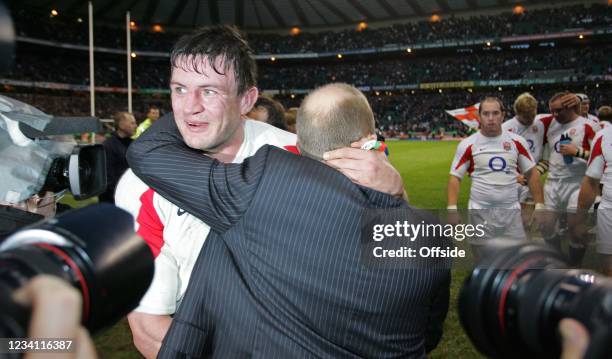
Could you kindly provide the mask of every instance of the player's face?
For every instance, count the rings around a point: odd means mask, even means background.
[[[492,137],[499,136],[502,132],[503,112],[500,107],[499,103],[495,101],[485,101],[480,104],[480,115],[481,133],[488,137]]]
[[[549,111],[554,117],[556,121],[562,124],[568,123],[572,121],[571,110],[566,108],[563,106],[560,98],[559,98],[549,103]]]
[[[588,113],[590,109],[590,100],[583,100],[581,103],[581,114],[582,116],[586,116]]]
[[[520,123],[526,126],[533,124],[533,122],[536,116],[536,111],[531,112],[533,113],[521,114],[517,114],[517,118]]]
[[[170,84],[172,106],[177,126],[186,144],[191,148],[213,152],[231,139],[240,133],[238,129],[242,124],[241,114],[246,113],[241,111],[242,97],[237,94],[237,84],[232,67],[223,74],[218,74],[204,58],[198,62],[198,71],[192,67],[191,59],[179,58],[179,67],[173,68]],[[223,72],[222,62],[218,61],[216,68]]]

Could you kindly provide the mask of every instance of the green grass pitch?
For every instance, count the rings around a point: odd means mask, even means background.
[[[401,173],[410,199],[410,203],[420,208],[446,208],[446,188],[449,168],[458,142],[442,142],[389,141],[390,159],[393,164]],[[469,341],[459,323],[457,309],[457,297],[459,289],[467,273],[455,270],[453,274],[451,293],[451,306],[445,324],[445,329],[443,338],[437,349],[431,353],[430,358],[476,358],[480,357]],[[123,320],[115,326],[99,334],[94,338],[98,352],[102,358],[139,358],[140,356],[133,346],[130,332],[126,321]],[[459,203],[459,207],[466,207],[469,189],[469,179],[465,179],[463,184]]]

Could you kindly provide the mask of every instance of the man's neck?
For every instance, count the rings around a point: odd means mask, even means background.
[[[118,130],[115,132],[118,137],[122,139],[127,138],[125,137],[130,137],[130,135],[129,135],[123,131],[122,130]]]
[[[501,131],[494,133],[486,133],[482,131],[480,131],[480,134],[485,137],[490,138],[495,138],[501,136],[503,131]]]
[[[245,136],[244,129],[244,125],[241,125],[235,132],[233,136],[227,141],[213,151],[206,153],[211,157],[216,159],[224,163],[231,163],[234,159],[239,151],[243,143]]]
[[[577,120],[577,119],[581,117],[580,116],[576,114],[574,115],[573,115],[571,119],[564,123],[562,123],[563,125],[572,123]]]

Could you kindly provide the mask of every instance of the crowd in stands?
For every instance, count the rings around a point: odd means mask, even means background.
[[[331,82],[345,82],[358,86],[383,86],[432,82],[479,80],[507,80],[537,78],[565,77],[572,81],[583,81],[592,75],[612,75],[612,45],[592,47],[543,49],[535,51],[521,50],[493,51],[469,54],[447,54],[443,56],[419,56],[403,55],[397,59],[351,61],[347,60],[304,64],[274,63],[267,62],[259,65],[259,87],[264,90],[309,89]],[[86,56],[76,56],[72,50],[54,50],[52,55],[24,51],[18,52],[15,68],[6,78],[30,81],[43,81],[85,85],[89,83],[89,64]],[[133,84],[135,88],[167,89],[169,76],[167,59],[135,58],[132,64]],[[107,57],[96,60],[95,85],[102,86],[127,87],[126,59]]]
[[[470,54],[419,57],[414,58],[407,55],[403,58],[395,60],[365,61],[356,62],[338,61],[331,63],[280,66],[280,64],[260,66],[260,86],[265,89],[308,89],[327,83],[337,81],[345,82],[360,86],[381,86],[433,82],[479,80],[508,80],[541,77],[551,77],[550,72],[561,73],[574,81],[584,81],[588,75],[612,74],[612,45],[598,48],[572,48],[532,51],[519,50]]]
[[[439,90],[410,90],[390,92],[384,91],[379,92],[371,91],[366,93],[375,115],[379,129],[388,137],[438,137],[443,134],[463,137],[468,130],[466,126],[445,113],[445,110],[459,108],[475,104],[488,95],[498,96],[502,99],[508,112],[507,118],[513,117],[512,104],[517,96],[522,92],[529,91],[539,100],[539,113],[548,113],[547,101],[556,92],[566,89],[575,92],[586,92],[583,87],[568,88],[556,86],[541,86],[536,88],[522,87],[505,88],[501,91],[489,88],[470,91],[463,89],[443,90],[440,94]],[[7,92],[6,95],[30,104],[52,115],[71,116],[89,116],[89,97],[87,93],[46,94]],[[96,94],[97,117],[110,119],[115,112],[127,110],[127,100],[125,94]],[[144,118],[149,107],[161,105],[161,114],[170,111],[169,97],[155,97],[148,95],[140,95],[134,97],[134,111],[136,119],[140,121]],[[610,88],[603,86],[599,88],[592,87],[586,90],[590,98],[593,109],[609,104]],[[298,107],[303,96],[282,95],[275,98],[287,109]]]
[[[408,44],[454,40],[461,40],[530,34],[559,32],[568,29],[575,29],[605,27],[612,25],[612,7],[604,4],[590,4],[531,10],[527,9],[521,14],[514,14],[508,10],[496,15],[482,15],[467,17],[444,16],[439,22],[423,21],[404,23],[377,29],[369,29],[359,32],[352,30],[317,32],[303,32],[296,36],[273,34],[248,34],[249,41],[257,53],[294,53],[321,52],[382,47],[392,44]],[[87,19],[77,19],[60,15],[50,19],[48,10],[16,8],[12,9],[18,36],[87,45],[88,41]],[[154,33],[142,28],[132,33],[132,49],[168,52],[172,45],[182,33],[176,32]],[[96,46],[115,48],[125,48],[125,30],[107,25],[98,25],[94,31]]]
[[[590,46],[503,50],[492,47],[486,51],[454,52],[447,51],[442,55],[424,55],[405,53],[382,59],[373,57],[359,61],[349,58],[312,62],[260,61],[259,86],[261,90],[285,90],[286,95],[278,98],[286,108],[298,107],[302,96],[289,96],[290,89],[311,89],[330,82],[346,82],[356,86],[388,86],[434,82],[546,78],[563,76],[568,82],[582,82],[594,76],[609,78],[612,74],[612,44]],[[473,39],[487,37],[556,32],[566,29],[593,28],[612,26],[612,6],[594,4],[526,11],[522,14],[502,13],[495,15],[464,17],[446,17],[437,22],[425,21],[405,23],[383,28],[360,31],[348,30],[336,32],[302,33],[296,36],[272,34],[249,34],[249,40],[256,53],[296,53],[345,50],[378,47],[395,44]],[[380,128],[389,136],[410,136],[416,133],[434,136],[447,132],[464,135],[466,127],[446,114],[443,110],[472,105],[485,95],[484,91],[474,87],[473,91],[460,90],[400,91],[369,91],[368,95]],[[89,85],[89,65],[87,52],[19,43],[15,69],[2,77],[16,80],[56,82],[77,85]],[[38,13],[32,9],[12,9],[19,36],[79,44],[87,44],[87,21],[59,16],[50,19],[48,13]],[[47,113],[66,116],[89,115],[89,98],[87,92],[36,91],[32,93],[18,93],[19,89],[5,88],[9,95],[38,107]],[[168,89],[168,57],[138,57],[132,60],[134,88]],[[127,87],[125,57],[96,52],[95,86]],[[176,32],[151,33],[143,28],[133,32],[132,49],[168,52],[180,34]],[[126,94],[97,94],[97,117],[110,118],[113,113],[127,110]],[[125,48],[124,30],[97,23],[95,34],[95,46]],[[141,120],[151,103],[162,104],[161,113],[168,112],[168,94],[155,96],[136,95],[134,101],[135,119]],[[516,95],[530,88],[506,87],[499,93],[496,88],[488,88],[502,98],[509,110]],[[609,85],[588,91],[594,106],[609,104],[604,100],[610,98]],[[533,93],[540,101],[541,111],[546,111],[546,101],[560,86],[549,86]]]
[[[56,116],[90,116],[90,100],[88,92],[72,91],[49,91],[32,93],[18,91],[16,88],[7,92],[6,87],[2,94],[34,106],[39,109],[48,114]],[[127,94],[96,93],[96,116],[103,119],[110,119],[117,112],[128,110]],[[133,111],[134,115],[139,122],[146,117],[147,110],[152,106],[161,107],[161,112],[164,113],[170,111],[170,102],[168,96],[159,97],[159,96],[144,95],[144,96],[133,96]]]

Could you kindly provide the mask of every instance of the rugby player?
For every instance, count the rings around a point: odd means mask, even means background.
[[[189,147],[201,150],[210,156],[222,162],[240,162],[245,158],[252,155],[265,143],[296,151],[295,135],[256,121],[245,121],[240,118],[251,110],[258,96],[256,85],[256,64],[252,51],[240,33],[234,27],[218,26],[198,30],[181,38],[174,47],[171,56],[171,99],[174,119],[185,142]],[[136,219],[137,233],[146,240],[155,255],[155,274],[151,286],[137,307],[128,317],[136,348],[147,358],[156,356],[176,310],[186,290],[193,266],[209,231],[210,227],[171,203],[150,189],[129,170],[119,182],[115,196],[116,204],[132,213]],[[343,149],[349,154],[343,158],[334,157],[333,167],[345,173],[355,182],[380,191],[402,196],[404,192],[401,176],[389,163],[382,152]]]
[[[472,219],[478,221],[487,221],[487,238],[493,235],[525,240],[525,234],[521,220],[517,178],[519,171],[524,175],[538,207],[543,208],[543,195],[538,173],[527,142],[524,138],[514,133],[502,130],[502,123],[504,116],[503,104],[499,98],[487,97],[480,103],[479,112],[481,128],[478,132],[461,141],[458,147],[451,167],[448,185],[448,210],[456,210],[461,178],[468,172],[472,179],[468,210],[487,210],[486,217],[484,211],[474,211]],[[495,212],[491,209],[502,209]]]

